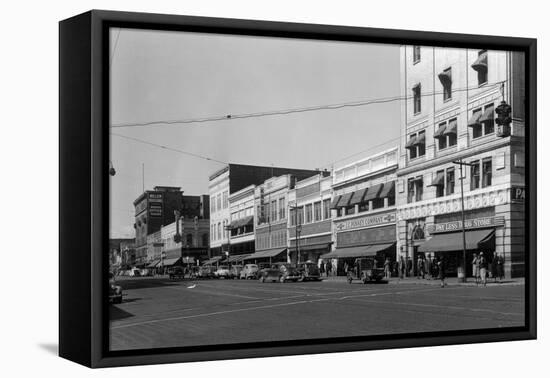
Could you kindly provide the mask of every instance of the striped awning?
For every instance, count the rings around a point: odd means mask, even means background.
[[[384,185],[385,184],[379,184],[369,187],[368,191],[365,196],[364,199],[364,201],[368,201],[373,200],[377,198],[380,198],[379,195]]]
[[[368,190],[368,188],[362,188],[364,189],[357,190],[354,194],[352,198],[349,203],[350,206],[362,203],[364,201],[364,197]]]
[[[275,257],[283,253],[284,252],[286,252],[286,248],[277,248],[273,249],[265,250],[262,251],[258,251],[252,254],[245,258],[243,259],[246,260],[251,260]]]
[[[343,196],[339,195],[341,196],[335,196],[331,203],[330,208],[332,209],[336,209],[338,206],[340,199]]]
[[[350,202],[351,199],[354,193],[355,192],[349,192],[342,195],[338,203],[337,207],[345,207],[349,206]]]
[[[391,181],[384,184],[383,188],[380,192],[378,197],[380,198],[393,197],[395,196],[395,181]]]

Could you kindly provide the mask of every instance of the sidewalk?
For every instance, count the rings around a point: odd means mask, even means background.
[[[420,279],[416,277],[407,277],[403,278],[395,277],[389,278],[388,284],[410,284],[427,285],[440,286],[442,282],[438,279]],[[525,284],[525,279],[523,278],[505,279],[500,282],[498,281],[495,283],[492,278],[487,278],[487,286],[516,286]],[[458,282],[458,277],[452,277],[445,279],[446,286],[470,286],[474,287],[483,285],[480,284],[476,284],[474,278],[470,277],[466,283]],[[331,276],[329,277],[322,277],[323,281],[334,282],[347,282],[347,276]],[[358,282],[356,279],[354,282]]]

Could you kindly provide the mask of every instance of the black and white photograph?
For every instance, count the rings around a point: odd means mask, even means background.
[[[526,140],[526,57],[523,52],[469,47],[391,44],[113,27],[109,28],[109,248],[106,252],[109,285],[108,326],[110,351],[135,351],[159,348],[194,347],[405,335],[444,335],[448,333],[519,329],[526,326],[526,265],[528,260],[526,209],[527,177]]]

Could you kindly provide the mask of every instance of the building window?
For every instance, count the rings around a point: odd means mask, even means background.
[[[222,209],[221,194],[220,192],[217,196],[217,209],[220,210]]]
[[[208,234],[202,234],[201,239],[202,237],[202,247],[207,247],[208,245]]]
[[[300,225],[304,223],[304,216],[303,207],[299,207],[296,209],[297,213],[297,217],[298,225]]]
[[[216,212],[216,204],[215,197],[214,195],[214,199],[211,204],[211,212],[212,214]]]
[[[420,62],[421,58],[421,47],[419,46],[413,46],[413,64]]]
[[[456,133],[452,133],[447,135],[448,141],[447,140],[448,147],[456,146],[457,142],[457,135]]]
[[[320,201],[314,203],[314,221],[316,222],[321,221],[322,217],[321,210],[321,203]]]
[[[376,198],[372,200],[373,205],[373,209],[377,209],[385,207],[384,206],[384,198]]]
[[[454,194],[455,182],[455,172],[454,168],[448,168],[446,172],[446,195],[449,195]]]
[[[480,50],[478,53],[478,57],[474,63],[472,64],[472,68],[477,72],[478,84],[480,86],[488,82],[488,57],[487,50]]]
[[[479,188],[480,188],[480,166],[479,161],[476,161],[472,162],[470,167],[471,175],[470,190],[475,190]]]
[[[290,222],[290,226],[295,226],[296,224],[296,210],[294,208],[290,208],[289,213]]]
[[[351,215],[355,213],[355,207],[353,204],[352,206],[348,206],[344,209],[346,209],[346,215]]]
[[[436,189],[436,198],[443,197],[445,193],[445,176],[444,178],[445,173],[444,170],[441,170],[436,172],[436,179],[440,178],[441,176],[442,180],[443,181],[436,183],[438,185],[435,185]]]
[[[423,200],[422,199],[423,193],[423,179],[420,175],[420,177],[417,177],[408,179],[407,192],[407,202],[410,203]]]
[[[420,131],[418,134],[417,139],[418,157],[424,156],[425,154],[425,131]]]
[[[279,201],[279,219],[281,220],[286,218],[286,203],[285,198],[280,198]]]
[[[422,200],[423,194],[423,179],[422,177],[418,177],[415,181],[415,199],[417,202]]]
[[[484,129],[484,133],[485,135],[494,133],[494,106],[495,105],[491,104],[484,107],[484,116],[481,122],[483,125]]]
[[[275,200],[271,202],[271,221],[273,222],[277,221],[277,201]]]
[[[404,147],[409,150],[409,158],[412,159],[426,155],[425,154],[425,129],[416,133],[412,133],[414,134],[409,135],[409,139]]]
[[[327,219],[331,218],[331,212],[330,205],[331,201],[330,199],[326,199],[324,200],[323,201],[323,219]]]
[[[457,119],[455,118],[448,121],[440,123],[437,129],[434,134],[434,138],[438,140],[437,147],[438,145],[438,150],[442,150],[449,147],[455,146],[457,143]]]
[[[221,224],[222,223],[218,223],[217,228],[217,236],[218,240],[222,239]]]
[[[223,207],[224,209],[228,208],[228,193],[227,191],[223,193]]]
[[[407,203],[412,203],[414,199],[414,183],[415,179],[413,178],[409,178],[407,182]]]
[[[421,111],[421,86],[422,85],[418,84],[413,87],[413,110],[415,115],[420,113]]]
[[[450,100],[452,97],[452,70],[450,67],[446,69],[443,72],[438,75],[443,88],[443,100],[446,101]]]
[[[480,108],[473,110],[472,115],[467,125],[472,128],[472,136],[474,139],[477,138],[494,133],[494,104],[487,104],[484,108]]]
[[[414,143],[416,139],[416,134],[411,134],[409,137],[409,142],[406,144],[411,146],[409,148],[408,146],[409,154],[409,158],[412,159],[416,158],[417,156],[417,149],[415,144],[414,146]],[[413,143],[412,144],[412,145],[409,144]]]
[[[482,183],[482,187],[487,187],[492,185],[492,159],[490,158],[486,158],[482,160],[482,172],[483,176]]]
[[[305,206],[305,223],[311,223],[312,221],[312,205],[310,204],[306,205]]]
[[[440,135],[436,137],[438,140],[438,146],[439,150],[441,150],[447,148],[447,137],[443,134]],[[444,122],[440,124],[439,125],[439,130],[443,129],[443,133],[445,129],[447,124],[448,123]]]

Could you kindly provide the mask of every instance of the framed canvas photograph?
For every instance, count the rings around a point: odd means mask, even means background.
[[[91,11],[60,22],[60,278],[59,355],[90,367],[165,363],[532,339],[536,337],[536,48],[535,39],[104,11]]]

